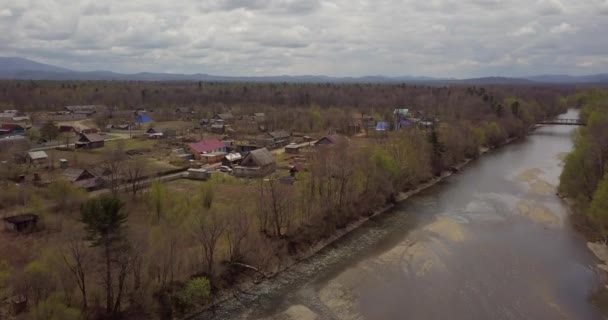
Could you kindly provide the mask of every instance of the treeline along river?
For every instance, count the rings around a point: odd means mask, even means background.
[[[588,297],[600,282],[595,267],[595,257],[587,250],[585,239],[571,227],[567,205],[555,194],[565,154],[572,149],[571,136],[574,126],[543,126],[526,138],[496,150],[469,164],[465,169],[431,188],[399,204],[390,211],[375,218],[314,256],[274,278],[238,295],[239,299],[231,300],[221,305],[216,314],[207,313],[197,316],[203,319],[484,319],[602,319]],[[576,111],[571,111],[562,118],[576,118]]]

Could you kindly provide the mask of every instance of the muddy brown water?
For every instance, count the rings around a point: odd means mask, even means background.
[[[372,220],[311,258],[297,265],[270,281],[265,282],[220,305],[215,315],[208,313],[198,315],[195,319],[388,319],[603,319],[598,310],[590,303],[589,294],[601,283],[595,268],[596,261],[587,248],[584,238],[571,227],[568,220],[568,209],[555,194],[564,154],[572,149],[571,134],[574,127],[546,125],[527,138],[485,155],[472,163],[461,172],[433,187],[399,204],[392,210]],[[569,118],[576,116],[573,111],[563,116]]]

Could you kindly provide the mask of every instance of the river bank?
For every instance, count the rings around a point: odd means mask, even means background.
[[[495,148],[481,148],[479,152],[479,156],[475,158],[469,158],[456,165],[453,166],[448,170],[443,171],[441,175],[423,183],[411,190],[397,193],[394,198],[394,202],[385,204],[385,205],[373,211],[370,215],[364,216],[350,223],[343,228],[338,230],[329,237],[320,241],[306,250],[306,252],[300,254],[297,259],[293,259],[282,265],[280,269],[271,274],[266,274],[263,279],[252,279],[240,283],[233,288],[226,289],[216,295],[217,299],[211,304],[193,313],[186,317],[188,319],[198,319],[201,314],[209,312],[213,312],[214,308],[222,305],[230,301],[235,302],[240,301],[236,297],[237,293],[246,293],[262,283],[274,281],[277,276],[295,266],[313,257],[357,230],[374,218],[378,217],[394,208],[397,204],[405,202],[412,197],[417,195],[435,186],[463,170],[475,160],[479,160],[485,155],[525,138],[523,137],[510,138]],[[530,133],[538,128],[538,126],[531,129]]]

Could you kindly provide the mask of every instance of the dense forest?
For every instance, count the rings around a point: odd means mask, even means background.
[[[608,236],[608,90],[597,89],[579,93],[566,98],[572,105],[581,106],[580,116],[588,125],[579,129],[574,137],[574,150],[567,156],[564,169],[560,178],[560,192],[575,201],[578,211],[584,213],[589,226],[605,240]]]
[[[31,319],[48,319],[49,314],[63,319],[136,317],[168,319],[194,311],[240,283],[270,276],[305,256],[315,247],[352,223],[364,219],[380,207],[395,201],[400,192],[411,190],[464,162],[478,156],[481,150],[498,147],[512,139],[525,136],[537,121],[564,112],[571,101],[561,98],[574,92],[570,87],[429,87],[404,85],[354,84],[236,84],[232,83],[0,82],[0,101],[4,106],[28,111],[59,110],[65,105],[84,104],[104,104],[121,108],[136,108],[140,106],[160,110],[175,106],[234,109],[244,113],[265,110],[277,125],[289,130],[324,131],[348,121],[355,112],[389,120],[395,107],[405,107],[432,121],[434,126],[343,138],[335,146],[316,148],[306,154],[306,169],[299,172],[295,185],[287,185],[274,178],[252,182],[234,178],[207,182],[198,189],[176,190],[162,182],[156,182],[143,192],[130,194],[117,192],[98,198],[87,197],[69,185],[55,184],[49,187],[48,197],[58,201],[44,216],[47,225],[58,224],[60,231],[43,233],[29,239],[28,252],[19,252],[19,261],[0,263],[0,295],[19,293],[27,296],[31,304]],[[14,198],[44,211],[35,199],[47,195],[40,190],[26,201],[16,188],[8,184],[1,196],[6,204]],[[596,105],[583,111],[590,124],[586,130],[595,130]],[[119,172],[122,159],[117,157],[109,160]],[[601,123],[596,127],[605,131],[606,125]]]

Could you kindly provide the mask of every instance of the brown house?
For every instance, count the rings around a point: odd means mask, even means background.
[[[104,139],[101,135],[97,134],[81,134],[80,137],[76,143],[76,148],[92,149],[104,147],[105,144]]]
[[[249,152],[238,166],[233,167],[233,174],[238,177],[253,178],[261,178],[270,174],[276,170],[276,162],[271,152],[266,147]]]
[[[335,134],[333,135],[326,136],[318,140],[314,143],[315,146],[334,145],[348,141],[346,137],[339,135]]]
[[[75,185],[83,188],[87,190],[93,190],[100,186],[100,181],[93,174],[88,171],[84,169],[68,168],[63,171],[62,175],[66,180],[71,182]]]

